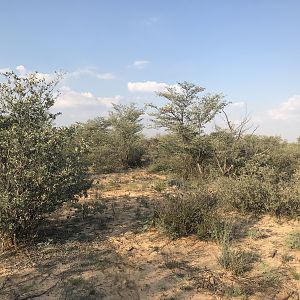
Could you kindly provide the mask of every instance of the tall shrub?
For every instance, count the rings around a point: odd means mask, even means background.
[[[50,109],[53,105],[58,94],[54,92],[58,79],[48,82],[44,79],[40,79],[34,72],[26,77],[19,77],[12,72],[3,74],[4,79],[0,84],[0,240],[4,243],[14,244],[19,239],[33,235],[38,224],[46,214],[52,212],[66,201],[71,199],[77,194],[86,190],[89,184],[82,161],[83,144],[75,138],[77,127],[73,126],[69,128],[60,128],[55,126],[53,122],[57,115],[50,112]]]

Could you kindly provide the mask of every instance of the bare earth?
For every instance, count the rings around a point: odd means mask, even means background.
[[[1,253],[0,278],[0,299],[129,299],[166,299],[283,299],[299,299],[300,291],[300,251],[289,249],[286,242],[287,235],[299,229],[299,222],[284,220],[279,221],[269,216],[254,220],[244,218],[241,232],[245,232],[235,243],[236,247],[255,251],[260,257],[253,270],[239,277],[233,276],[230,272],[223,269],[218,263],[221,247],[217,243],[200,241],[197,237],[190,237],[173,240],[153,227],[150,220],[154,205],[163,195],[154,189],[156,183],[165,180],[165,176],[152,174],[145,171],[131,171],[133,172],[104,175],[95,178],[93,188],[86,199],[81,199],[77,205],[68,205],[48,219],[40,229],[38,235],[32,245]]]

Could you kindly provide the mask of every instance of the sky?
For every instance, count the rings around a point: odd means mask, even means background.
[[[61,94],[55,105],[55,110],[63,112],[58,120],[59,124],[66,125],[76,122],[82,122],[100,115],[106,115],[112,108],[112,103],[126,104],[134,101],[141,107],[146,103],[152,102],[158,105],[164,105],[164,100],[156,96],[155,92],[178,82],[189,81],[205,88],[208,93],[223,93],[226,100],[232,103],[227,109],[231,119],[236,122],[247,113],[259,134],[277,135],[294,142],[300,133],[300,0],[185,0],[50,0],[0,0],[0,71],[13,70],[23,76],[30,72],[36,71],[46,78],[52,78],[54,71],[63,71],[65,75],[59,86]]]

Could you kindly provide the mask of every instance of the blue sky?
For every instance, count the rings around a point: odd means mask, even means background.
[[[55,108],[64,113],[60,118],[61,124],[67,124],[77,121],[84,121],[97,115],[106,113],[111,107],[112,102],[121,103],[136,102],[140,104],[151,101],[163,104],[162,100],[154,96],[154,90],[161,89],[167,85],[186,80],[204,86],[208,92],[224,92],[227,100],[233,102],[229,112],[234,120],[245,114],[245,108],[251,114],[253,123],[260,126],[257,133],[279,135],[289,140],[295,140],[300,134],[300,0],[226,0],[194,1],[162,0],[140,1],[122,0],[80,0],[25,0],[0,0],[1,7],[0,12],[0,70],[12,69],[21,74],[32,71],[37,71],[47,77],[57,70],[68,72],[61,84],[62,95]]]

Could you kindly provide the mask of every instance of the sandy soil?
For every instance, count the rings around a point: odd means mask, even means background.
[[[300,229],[297,221],[277,220],[268,216],[256,220],[250,219],[243,222],[243,236],[234,243],[237,248],[255,251],[260,257],[251,271],[239,277],[233,276],[230,272],[223,269],[218,263],[221,247],[217,243],[200,241],[197,237],[190,237],[173,240],[152,227],[151,218],[153,207],[162,196],[155,186],[166,179],[163,175],[150,174],[145,171],[133,171],[133,172],[104,175],[95,177],[93,188],[86,199],[82,199],[75,205],[68,204],[57,213],[50,216],[40,229],[36,238],[31,245],[0,253],[0,299],[140,299],[194,299],[299,299],[300,289],[300,250],[290,250],[285,239],[289,234]]]

